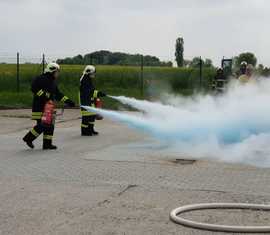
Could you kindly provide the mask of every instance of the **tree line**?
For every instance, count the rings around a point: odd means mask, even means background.
[[[79,55],[72,57],[68,57],[63,59],[59,59],[58,58],[57,63],[62,64],[80,64],[85,65],[83,64],[105,65],[123,65],[138,66],[142,64],[142,62],[144,66],[147,66],[172,67],[172,62],[168,61],[169,62],[162,61],[158,58],[154,56],[137,54],[133,54],[118,52],[112,52],[105,50],[100,50],[102,51],[97,51],[84,55]]]
[[[83,55],[78,55],[73,57],[69,57],[62,59],[58,59],[56,63],[63,64],[74,64],[83,65],[87,64],[102,65],[120,65],[139,66],[142,64],[145,66],[170,67],[174,64],[170,61],[161,61],[158,57],[149,55],[136,54],[132,54],[120,52],[113,52],[106,50],[97,51]],[[182,67],[199,68],[200,65],[205,68],[214,68],[212,60],[208,58],[195,57],[190,60],[184,59],[184,38],[180,37],[176,39],[175,50],[175,60],[178,67]],[[246,61],[248,64],[252,64],[259,75],[266,76],[270,76],[270,68],[265,66],[262,64],[257,64],[257,59],[254,53],[250,52],[245,52],[233,57],[233,69],[234,71],[238,70],[242,61]]]

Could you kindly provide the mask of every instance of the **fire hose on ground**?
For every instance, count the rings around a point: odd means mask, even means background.
[[[213,209],[246,209],[251,210],[270,211],[270,205],[257,204],[235,203],[205,203],[201,204],[196,204],[183,206],[175,209],[171,211],[170,215],[170,219],[174,222],[185,226],[193,228],[213,231],[228,232],[254,233],[270,233],[270,226],[234,226],[214,224],[204,223],[194,221],[182,218],[180,214],[187,212],[198,210]]]

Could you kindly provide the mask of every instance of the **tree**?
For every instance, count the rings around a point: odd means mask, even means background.
[[[253,53],[249,52],[245,52],[240,54],[234,58],[235,60],[235,67],[238,68],[240,67],[241,62],[245,61],[246,62],[249,64],[253,65],[255,67],[257,63],[257,59],[255,55]]]
[[[259,64],[257,68],[257,73],[261,75],[263,73],[264,69],[264,65],[263,64]]]
[[[257,68],[257,74],[264,77],[269,77],[270,75],[270,68],[265,67],[263,64],[259,64]]]
[[[269,77],[270,75],[270,68],[265,67],[261,75],[265,77]]]
[[[74,64],[82,64],[83,62],[83,56],[82,55],[78,55],[72,58]]]
[[[200,66],[201,58],[199,57],[194,57],[191,61],[189,65],[189,67],[196,68],[198,68]],[[202,58],[202,65],[203,67],[205,63]]]
[[[137,66],[141,65],[141,61],[142,55],[140,54],[131,54],[119,52],[112,52],[104,50],[100,50],[102,51],[97,51],[83,55],[85,56],[79,55],[71,58],[59,59],[56,61],[60,64],[93,64],[98,65],[96,64],[103,65],[130,65]],[[147,66],[167,66],[172,67],[172,63],[170,62],[166,62],[160,61],[160,59],[154,56],[146,55],[144,56],[143,57],[144,65]]]
[[[201,63],[202,63],[202,67],[207,68],[214,68],[213,63],[211,59],[207,58],[205,60],[199,57],[194,57],[191,61],[185,60],[186,67],[187,66],[193,68],[199,68],[200,64]]]
[[[204,63],[204,67],[205,67],[209,68],[214,67],[213,64],[212,60],[207,58],[206,58]]]
[[[175,51],[175,56],[178,68],[179,67],[183,67],[184,65],[184,39],[182,37],[178,37],[180,38],[177,38],[176,42]]]

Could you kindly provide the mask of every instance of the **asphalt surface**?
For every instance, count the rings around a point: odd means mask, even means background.
[[[36,148],[32,151],[26,147],[21,139],[33,123],[29,118],[30,110],[5,110],[0,112],[0,235],[13,234],[27,235],[34,234],[104,234],[108,235],[119,234],[224,234],[222,233],[197,230],[174,224],[169,219],[169,214],[171,210],[182,205],[197,203],[212,202],[270,203],[270,169],[263,169],[240,165],[233,165],[217,162],[197,161],[192,164],[181,164],[174,162],[175,158],[185,158],[184,156],[167,153],[156,141],[143,134],[134,131],[121,124],[107,120],[99,121],[96,128],[101,134],[96,137],[80,137],[80,123],[78,110],[66,110],[63,118],[57,121],[54,142],[59,148],[55,151],[41,151],[41,137],[35,143]],[[235,210],[221,211],[211,211],[190,212],[184,216],[202,222],[241,225],[270,225],[270,214],[265,212]]]

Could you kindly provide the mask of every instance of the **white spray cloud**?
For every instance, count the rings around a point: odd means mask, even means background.
[[[117,97],[111,97],[122,103],[133,107],[143,112],[143,115],[138,115],[106,110],[99,110],[89,107],[84,107],[90,110],[100,113],[105,116],[123,122],[132,127],[145,132],[155,138],[167,143],[169,149],[182,155],[189,156],[193,158],[203,158],[214,159],[227,162],[235,162],[254,165],[264,167],[270,167],[270,81],[266,79],[255,84],[240,85],[238,84],[231,84],[230,88],[224,95],[216,97],[209,95],[199,95],[192,98],[167,96],[166,105],[156,102],[143,101],[121,96]]]

